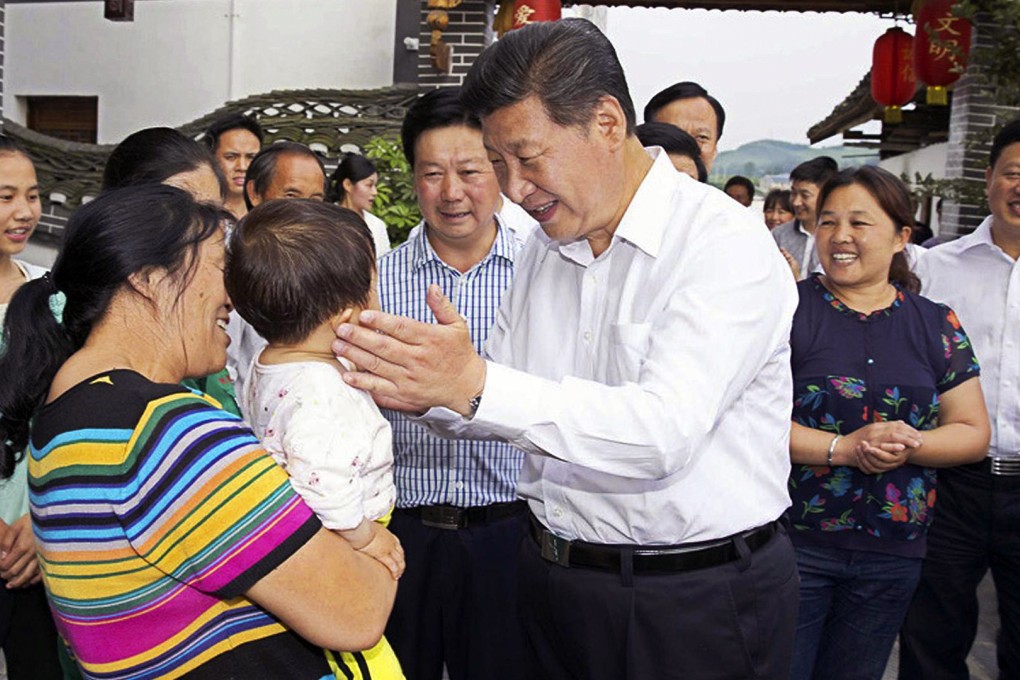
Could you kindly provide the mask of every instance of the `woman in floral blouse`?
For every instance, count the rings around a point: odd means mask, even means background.
[[[978,377],[979,369],[968,339],[952,310],[918,295],[919,282],[908,267],[903,253],[913,222],[910,194],[896,176],[875,167],[843,170],[820,191],[816,247],[824,271],[798,284],[800,303],[794,319],[791,341],[794,396],[790,449],[793,466],[790,479],[792,539],[797,551],[801,600],[791,679],[880,679],[919,576],[927,528],[934,515],[937,468],[981,460],[989,442],[989,424]]]

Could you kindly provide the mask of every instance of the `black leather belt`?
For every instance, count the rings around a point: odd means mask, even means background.
[[[510,502],[464,508],[448,505],[438,505],[403,508],[397,508],[396,511],[420,520],[424,526],[448,530],[455,530],[474,526],[483,525],[506,518],[523,514],[528,509],[525,501]]]
[[[666,572],[681,572],[707,568],[735,561],[740,556],[735,541],[741,537],[751,552],[763,547],[777,533],[779,521],[774,521],[757,528],[715,541],[668,546],[645,547],[639,546],[619,546],[596,544],[578,541],[568,541],[551,533],[532,516],[531,521],[531,534],[538,544],[543,558],[560,566],[571,567],[577,566],[615,571],[620,571],[622,562],[621,556],[628,552],[632,554],[633,573]]]

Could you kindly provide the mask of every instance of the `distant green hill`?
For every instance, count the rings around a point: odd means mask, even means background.
[[[733,175],[744,175],[753,179],[768,175],[787,175],[797,164],[816,157],[826,155],[833,157],[841,166],[850,165],[876,164],[878,160],[877,153],[870,153],[865,149],[839,146],[819,148],[775,140],[760,140],[742,145],[738,149],[719,153],[713,165],[712,171],[713,179],[719,177],[723,179]]]

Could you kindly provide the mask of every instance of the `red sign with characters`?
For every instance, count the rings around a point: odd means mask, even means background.
[[[946,87],[954,83],[965,71],[971,44],[972,25],[968,20],[954,15],[953,10],[956,0],[925,0],[917,13],[917,32],[914,41],[914,67],[917,78],[927,86],[927,103],[944,105],[948,103]]]
[[[513,14],[513,28],[515,29],[531,23],[546,21],[554,21],[560,19],[562,9],[560,0],[515,0]]]
[[[871,72],[871,89],[872,97],[877,103],[886,107],[884,119],[886,123],[902,123],[902,115],[900,108],[912,100],[917,89],[913,66],[913,37],[900,28],[896,27],[888,30],[875,41],[873,52],[873,64]]]

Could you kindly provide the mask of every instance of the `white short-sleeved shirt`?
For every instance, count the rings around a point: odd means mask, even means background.
[[[326,363],[313,361],[266,365],[256,359],[253,364],[248,385],[240,400],[242,412],[266,450],[289,474],[292,485],[330,530],[354,529],[365,519],[376,520],[387,514],[395,502],[395,488],[392,475],[392,439],[390,426],[368,393],[344,384],[339,370]]]

